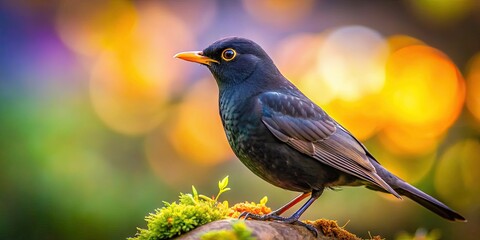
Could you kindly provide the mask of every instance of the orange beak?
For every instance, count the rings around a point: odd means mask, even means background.
[[[218,61],[205,56],[204,57],[201,51],[191,51],[189,52],[182,52],[175,55],[174,58],[178,58],[184,60],[198,63],[207,65],[211,65],[212,62],[216,63],[220,63]]]

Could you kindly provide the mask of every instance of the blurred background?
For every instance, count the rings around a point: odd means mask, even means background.
[[[134,235],[137,227],[145,227],[144,216],[161,206],[163,201],[175,201],[180,192],[190,192],[192,184],[205,195],[216,194],[216,182],[229,174],[231,191],[221,196],[232,204],[245,200],[258,202],[265,195],[269,197],[269,206],[276,209],[297,195],[270,185],[255,176],[236,159],[228,145],[218,116],[217,87],[206,67],[172,58],[176,52],[191,50],[201,50],[217,39],[228,36],[248,37],[263,46],[283,73],[311,98],[364,142],[381,163],[396,174],[460,212],[468,219],[468,223],[450,223],[409,200],[399,201],[388,195],[359,188],[344,188],[340,191],[328,191],[304,214],[303,219],[327,218],[336,220],[358,236],[380,235],[389,239],[426,234],[444,239],[475,239],[480,233],[480,118],[480,4],[476,0],[336,1],[295,0],[191,1],[154,1],[13,0],[0,2],[0,239],[122,239]]]

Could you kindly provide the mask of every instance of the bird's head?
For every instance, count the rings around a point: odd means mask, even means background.
[[[219,87],[236,85],[236,84],[244,82],[256,73],[263,74],[263,76],[275,75],[279,73],[273,62],[267,54],[259,45],[252,41],[247,39],[235,37],[231,37],[216,41],[202,51],[195,51],[178,53],[174,57],[202,64],[208,67],[218,83]]]

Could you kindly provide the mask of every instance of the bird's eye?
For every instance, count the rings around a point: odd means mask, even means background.
[[[236,51],[230,48],[228,48],[223,51],[221,56],[223,60],[228,61],[229,61],[233,60],[236,56]]]

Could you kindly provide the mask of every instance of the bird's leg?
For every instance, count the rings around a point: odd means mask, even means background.
[[[308,193],[303,193],[295,198],[291,201],[280,208],[270,213],[270,214],[277,215],[279,215],[278,216],[282,214],[289,209],[294,206],[307,197],[311,195],[311,192],[306,192]]]
[[[323,189],[319,190],[314,190],[311,192],[311,196],[307,202],[299,209],[293,214],[289,217],[285,218],[280,216],[271,214],[265,215],[245,214],[244,216],[246,220],[248,218],[258,220],[274,220],[279,222],[293,224],[303,226],[312,232],[316,236],[318,235],[317,230],[311,225],[302,222],[298,220],[300,217],[313,202],[320,197],[323,192]],[[275,212],[279,211],[281,213],[286,210],[300,201],[304,198],[310,194],[304,193],[286,205]],[[285,207],[289,207],[285,209]],[[297,201],[295,200],[300,199]]]
[[[292,200],[288,203],[276,210],[271,212],[271,213],[263,215],[252,214],[248,212],[244,212],[238,217],[240,218],[244,217],[245,219],[249,218],[259,220],[275,220],[277,216],[281,215],[283,213],[307,197],[311,194],[310,192],[306,192],[301,194]]]

